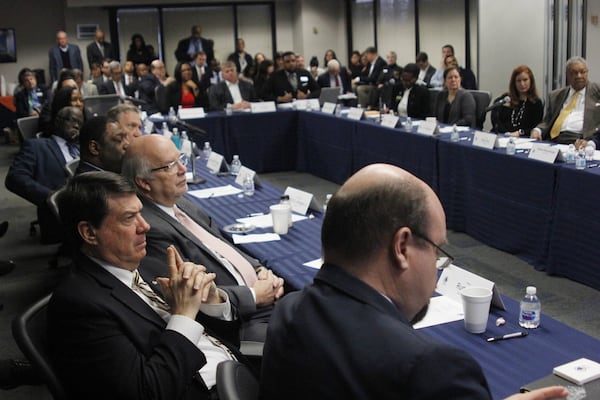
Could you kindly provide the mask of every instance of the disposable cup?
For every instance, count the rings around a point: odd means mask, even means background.
[[[464,324],[466,331],[473,333],[483,333],[486,329],[492,295],[492,290],[486,288],[470,286],[461,290],[460,292],[462,300],[464,316]]]
[[[289,225],[288,227],[290,209],[290,205],[286,204],[276,204],[269,207],[272,216],[273,222],[273,231],[278,234],[282,235],[287,234]]]

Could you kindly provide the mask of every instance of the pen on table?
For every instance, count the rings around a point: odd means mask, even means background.
[[[466,136],[462,137],[460,137],[459,140],[470,140],[470,137]]]
[[[520,332],[516,332],[500,336],[491,337],[486,339],[488,342],[492,342],[514,338],[523,337],[527,336],[529,334],[525,331],[518,331]]]
[[[207,199],[211,199],[214,195],[214,192],[211,192],[207,198]]]
[[[598,167],[599,164],[595,163],[593,164],[591,164],[587,165],[587,168],[593,168]]]
[[[251,213],[246,215],[248,217],[253,217],[265,215],[263,214],[265,213],[259,212],[255,213]]]

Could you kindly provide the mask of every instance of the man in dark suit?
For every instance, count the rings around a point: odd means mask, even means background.
[[[208,64],[214,59],[213,41],[206,39],[201,36],[202,31],[200,26],[196,25],[191,28],[191,36],[180,40],[175,51],[175,57],[178,62],[188,62],[192,61],[194,56],[200,51],[204,51],[206,54]]]
[[[123,177],[110,172],[100,171],[74,176],[58,197],[60,215],[76,251],[73,271],[54,292],[47,311],[50,357],[69,398],[102,399],[211,399],[215,390],[217,363],[231,359],[236,352],[238,323],[235,319],[235,312],[223,291],[215,287],[213,275],[199,265],[183,262],[174,248],[167,250],[162,277],[157,279],[168,301],[161,300],[140,277],[137,268],[146,253],[144,236],[150,227],[141,215],[142,204],[137,197],[135,186]],[[232,344],[225,348],[224,341]]]
[[[245,51],[245,42],[243,38],[238,38],[237,41],[236,51],[228,56],[227,60],[235,63],[236,69],[238,74],[242,74],[248,66],[252,66],[254,64],[254,60],[252,56]]]
[[[198,52],[194,58],[194,62],[191,63],[192,71],[192,79],[200,89],[202,91],[207,91],[211,84],[211,79],[212,71],[210,67],[206,61],[206,53],[202,51]]]
[[[16,92],[14,96],[14,102],[16,110],[17,118],[40,115],[42,109],[47,102],[48,104],[51,93],[47,88],[39,86],[34,72],[28,68],[24,68],[19,72],[18,79],[21,89]]]
[[[160,111],[156,96],[157,91],[161,85],[166,86],[170,83],[176,80],[172,77],[167,77],[164,63],[160,60],[153,60],[150,66],[150,73],[144,74],[141,78],[138,85],[139,99],[143,101],[142,107],[149,115]]]
[[[333,59],[327,63],[327,72],[324,73],[318,76],[317,81],[318,85],[322,88],[327,87],[340,87],[340,94],[344,94],[351,90],[350,82],[345,68],[341,68],[340,64],[337,60]]]
[[[573,57],[566,62],[566,73],[569,86],[551,92],[548,98],[546,109],[543,120],[531,133],[532,138],[548,140],[564,144],[575,143],[576,147],[586,146],[588,140],[593,140],[598,148],[600,148],[600,109],[598,105],[600,101],[600,85],[588,81],[588,66],[586,60],[580,57]]]
[[[432,78],[436,71],[436,68],[431,65],[428,60],[428,54],[424,52],[419,52],[416,57],[416,63],[420,70],[417,82],[417,84],[422,85],[428,87],[432,87],[430,83]]]
[[[385,164],[371,164],[348,179],[328,204],[321,235],[324,263],[311,285],[300,292],[290,293],[279,302],[272,316],[263,355],[261,385],[263,399],[409,399],[492,399],[483,372],[475,360],[464,351],[441,343],[413,329],[412,324],[424,316],[436,285],[437,275],[436,262],[446,241],[445,215],[441,203],[433,191],[422,181],[400,168]],[[549,397],[518,395],[522,399],[566,397],[567,393],[561,386],[543,392]],[[449,256],[446,266],[453,261]]]
[[[117,122],[109,121],[105,116],[97,116],[91,118],[84,123],[81,129],[79,138],[80,144],[80,161],[77,169],[76,174],[93,171],[109,171],[117,173],[121,172],[122,159],[129,144],[128,135]]]
[[[111,44],[105,41],[105,35],[102,30],[98,29],[95,33],[95,40],[86,47],[86,52],[88,64],[91,68],[92,63],[96,63],[101,64],[104,59],[116,60],[114,49]]]
[[[295,99],[318,98],[320,93],[320,88],[309,72],[303,69],[297,69],[295,52],[287,51],[282,55],[284,68],[273,73],[265,84],[265,92],[270,100],[274,100],[280,103],[284,103],[291,102]]]
[[[221,69],[224,80],[215,85],[210,86],[209,97],[210,109],[216,111],[222,111],[230,103],[233,110],[250,109],[250,102],[256,100],[256,97],[252,83],[245,81],[239,80],[235,64],[231,60],[223,63]]]
[[[111,76],[111,78],[105,82],[102,83],[99,88],[99,93],[104,95],[109,94],[117,94],[122,97],[129,96],[133,96],[137,86],[134,82],[130,85],[126,85],[123,76],[123,69],[118,61],[111,61],[109,65]]]
[[[401,75],[401,79],[400,83],[394,86],[392,92],[393,106],[392,110],[397,110],[399,116],[423,119],[430,115],[430,95],[429,91],[425,86],[417,85],[417,80],[419,69],[416,64],[410,63],[405,66]]]
[[[367,74],[354,78],[353,83],[357,85],[357,91],[358,101],[361,106],[366,107],[369,103],[371,92],[376,85],[378,79],[386,64],[385,60],[379,56],[376,47],[368,47],[365,52],[368,63]]]
[[[83,71],[83,64],[79,47],[77,45],[69,44],[66,32],[62,31],[58,31],[56,37],[57,45],[51,48],[48,53],[50,77],[52,82],[57,80],[59,72],[64,68],[70,69],[77,68]]]
[[[283,280],[265,268],[260,266],[259,262],[239,251],[222,237],[217,227],[212,224],[211,219],[183,195],[187,192],[186,169],[178,160],[180,153],[171,141],[159,135],[147,135],[136,139],[130,143],[123,161],[122,174],[135,182],[144,206],[142,214],[152,227],[147,234],[147,255],[140,267],[140,273],[150,281],[164,274],[164,266],[161,262],[169,245],[174,245],[186,260],[203,265],[209,271],[217,274],[215,282],[228,293],[232,303],[237,307],[242,321],[241,339],[264,341],[267,323],[271,313],[273,303],[283,294]]]
[[[79,156],[78,134],[83,122],[83,113],[78,107],[65,107],[59,111],[54,122],[55,126],[54,134],[48,138],[38,138],[25,140],[19,152],[13,161],[6,177],[5,184],[7,189],[36,205],[41,234],[41,242],[47,244],[61,242],[63,237],[60,225],[50,210],[46,201],[49,194],[63,186],[69,176],[65,168],[65,164]]]

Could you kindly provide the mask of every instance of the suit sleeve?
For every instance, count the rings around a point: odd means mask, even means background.
[[[212,85],[209,89],[209,106],[210,110],[215,111],[222,111],[225,107],[224,99],[224,95],[221,84],[216,85]]]
[[[459,99],[455,99],[459,101],[458,108],[459,115],[458,119],[454,122],[456,125],[463,126],[475,127],[476,120],[475,116],[476,112],[476,106],[475,101],[472,95],[467,92],[463,92]]]
[[[5,180],[5,185],[7,189],[25,199],[38,206],[45,204],[47,197],[52,190],[43,184],[37,175],[37,170],[38,156],[32,141],[37,139],[29,139],[24,142],[21,149],[13,161],[10,167]]]
[[[54,48],[51,48],[48,53],[49,61],[49,66],[50,78],[51,82],[55,81],[57,78],[57,68],[58,70],[55,60],[53,52]]]

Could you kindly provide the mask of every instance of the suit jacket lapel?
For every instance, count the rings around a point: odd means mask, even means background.
[[[51,137],[48,139],[50,143],[49,147],[53,155],[57,160],[63,167],[66,165],[66,161],[62,152],[57,142]],[[63,168],[65,176],[68,176],[67,172],[65,168]]]

